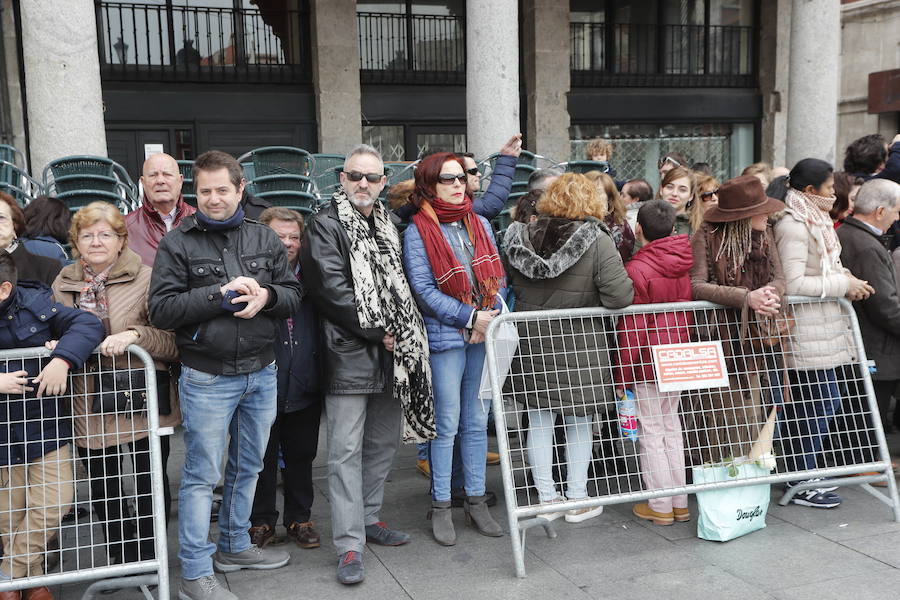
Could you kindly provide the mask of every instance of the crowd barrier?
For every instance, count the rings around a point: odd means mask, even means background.
[[[0,581],[0,592],[97,580],[89,585],[83,597],[88,599],[105,590],[138,586],[146,597],[152,597],[147,586],[156,585],[158,598],[169,598],[168,566],[160,438],[172,431],[159,428],[156,374],[152,358],[141,348],[131,345],[125,354],[115,359],[94,354],[82,370],[69,373],[65,394],[40,401],[33,398],[37,389],[27,395],[0,396],[0,449],[8,466],[0,466],[0,535],[2,539],[2,572],[12,578]],[[49,361],[49,351],[43,348],[0,350],[0,372],[8,373],[26,369],[32,377]],[[37,427],[45,430],[44,438],[51,440],[43,449],[39,444]],[[79,445],[72,444],[72,426]]]
[[[743,486],[829,478],[828,487],[859,485],[892,508],[895,521],[900,521],[900,501],[854,309],[846,299],[789,298],[788,317],[779,324],[706,302],[633,306],[620,310],[593,308],[506,313],[494,319],[486,334],[487,362],[516,574],[525,577],[524,549],[527,529],[542,526],[550,538],[558,537],[552,519],[562,511]],[[584,468],[585,428],[559,418],[563,406],[575,407],[578,413],[592,416],[586,498],[543,505],[533,484],[532,460],[543,466],[550,455],[556,494],[566,494],[566,470],[575,464],[574,474]],[[651,438],[640,425],[636,440],[620,431],[616,389],[621,381],[620,361],[631,364],[660,388],[670,390],[670,402],[641,402],[641,396],[654,397],[647,388],[638,386],[637,417],[653,426]],[[692,484],[692,467],[739,464],[752,461],[767,466],[763,475]],[[784,506],[800,491],[825,487],[820,481],[792,487],[776,500]],[[887,486],[886,495],[870,486],[874,483]],[[514,324],[519,340],[515,343],[508,324]],[[529,426],[534,447],[528,448]]]

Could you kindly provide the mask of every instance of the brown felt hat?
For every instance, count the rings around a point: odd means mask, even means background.
[[[711,222],[732,222],[763,214],[770,214],[784,210],[787,206],[779,200],[766,196],[761,182],[755,175],[738,176],[720,185],[718,192],[718,203],[705,211],[704,220]]]

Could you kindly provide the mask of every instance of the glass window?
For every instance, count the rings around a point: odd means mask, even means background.
[[[372,146],[379,150],[382,155],[384,161],[389,162],[405,160],[404,130],[403,125],[363,125],[362,138],[363,142]]]
[[[438,134],[417,134],[416,138],[417,150],[417,157],[420,158],[428,154],[444,151],[449,152],[466,152],[466,135],[463,133],[440,133]]]

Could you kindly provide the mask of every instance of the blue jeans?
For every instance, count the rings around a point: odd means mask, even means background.
[[[454,439],[458,433],[465,491],[467,496],[482,496],[485,492],[485,464],[487,448],[487,436],[486,429],[488,414],[487,407],[478,397],[485,355],[485,348],[483,344],[467,344],[464,348],[432,353],[430,358],[432,371],[437,436],[430,444],[433,496],[434,501],[449,501],[451,497],[451,479]]]
[[[824,467],[824,462],[820,456],[825,438],[829,435],[830,426],[836,412],[840,409],[841,401],[834,368],[822,370],[789,371],[792,395],[791,402],[785,404],[783,411],[788,438],[782,443],[790,446],[790,451],[786,458],[786,465],[790,470],[801,471]]]
[[[217,547],[208,540],[213,489],[219,480],[226,439],[230,436],[227,465],[225,471],[223,499],[218,518],[219,531],[218,551],[237,554],[250,547],[249,528],[257,476],[262,468],[270,430],[277,413],[277,366],[273,363],[255,372],[234,376],[210,374],[183,366],[179,386],[184,431],[185,459],[179,495],[179,555],[184,579],[193,580],[213,573],[212,556]]]

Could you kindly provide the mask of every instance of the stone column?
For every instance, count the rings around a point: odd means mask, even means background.
[[[343,154],[362,141],[358,36],[358,27],[356,13],[356,2],[352,0],[313,0],[311,4],[312,62],[314,90],[316,98],[316,117],[318,125],[318,147],[320,152]]]
[[[526,146],[529,150],[558,162],[567,161],[570,155],[569,128],[570,121],[567,105],[567,95],[570,89],[569,46],[569,37],[560,33],[569,31],[569,10],[568,3],[555,0],[524,0],[523,5],[523,35],[524,71],[526,102]]]
[[[760,11],[759,68],[760,90],[762,98],[763,112],[761,126],[760,159],[775,166],[785,166],[788,97],[789,81],[790,32],[792,0],[762,0]]]
[[[467,149],[480,159],[498,151],[511,136],[520,131],[519,109],[520,105],[518,46],[518,0],[472,0],[466,3],[466,46],[467,52],[466,83]]]
[[[790,167],[799,160],[808,157],[820,158],[834,165],[836,157],[837,113],[840,66],[840,41],[841,37],[840,4],[833,0],[793,0],[791,16],[788,105],[788,116],[786,140],[786,166]]]
[[[38,179],[45,165],[53,159],[69,155],[107,155],[94,3],[90,0],[67,0],[56,2],[41,0],[21,0],[22,41],[32,176]]]
[[[10,144],[25,153],[26,147],[24,109],[19,76],[19,56],[18,52],[13,0],[0,0],[0,50],[0,60],[3,64],[0,68],[0,86],[5,86],[0,92],[0,110],[5,112],[0,116],[5,126],[6,139],[0,139],[0,143]]]

